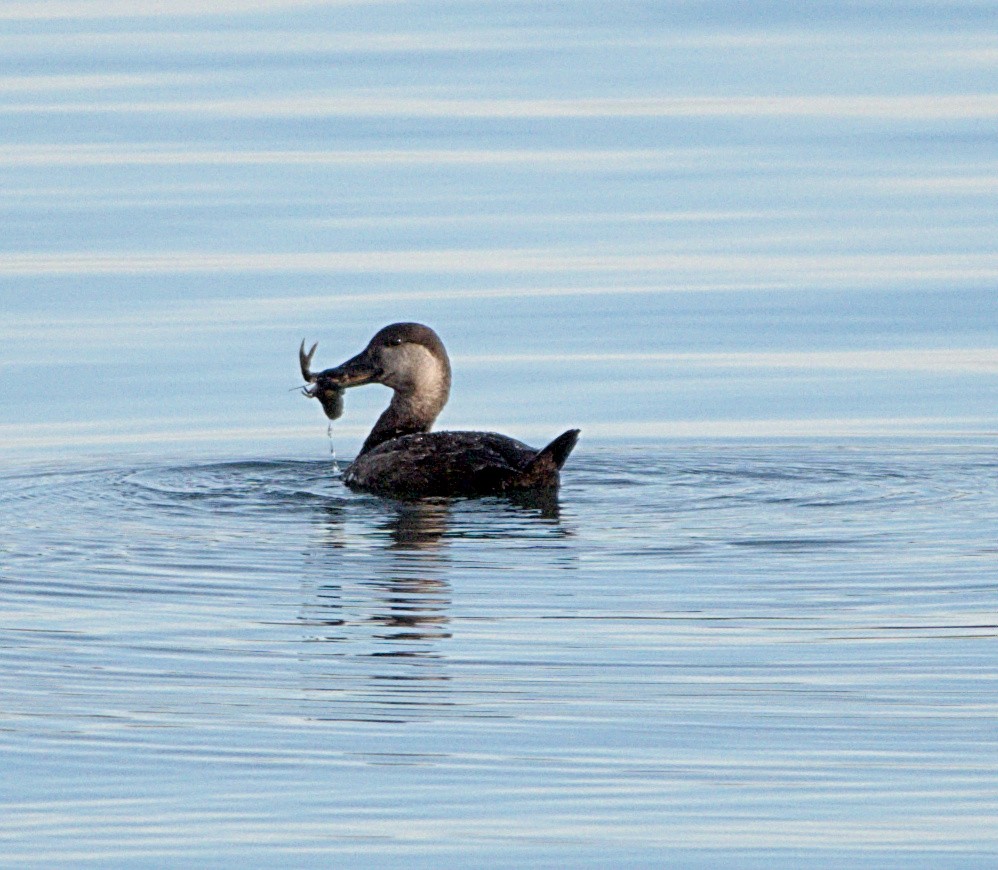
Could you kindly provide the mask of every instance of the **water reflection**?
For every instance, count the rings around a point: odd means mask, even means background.
[[[329,505],[324,511],[321,524],[321,547],[312,563],[315,572],[313,600],[306,607],[308,624],[341,627],[382,626],[383,630],[368,637],[384,642],[424,640],[449,636],[438,627],[447,623],[448,585],[443,578],[447,568],[446,539],[451,507],[446,501],[403,503],[358,500],[351,503]],[[360,536],[352,534],[351,526],[359,517],[366,527]],[[339,631],[320,639],[334,641],[348,639]],[[381,514],[372,520],[368,512],[372,507]],[[373,550],[369,547],[373,541],[379,545]]]
[[[444,500],[426,500],[410,503],[394,503],[392,512],[382,525],[390,541],[388,549],[399,551],[412,551],[423,552],[440,550],[443,545],[443,536],[447,529],[451,510],[450,503]]]
[[[314,555],[312,591],[302,608],[301,618],[307,630],[303,664],[309,676],[303,699],[313,707],[313,718],[401,722],[452,707],[446,658],[440,645],[450,638],[450,587],[445,578],[447,570],[446,539],[451,507],[447,502],[397,503],[357,499],[328,506],[319,520],[322,545]],[[359,521],[363,526],[358,536],[354,527]]]
[[[384,575],[373,578],[367,584],[376,597],[376,611],[368,621],[383,628],[374,638],[388,642],[429,641],[450,637],[448,609],[450,604],[449,585],[441,578],[448,561],[445,555],[445,536],[450,518],[450,505],[445,500],[393,504],[388,516],[381,525],[382,539],[386,541],[385,552],[390,555],[383,567]],[[412,655],[411,651],[392,650],[379,655]]]
[[[489,539],[510,539],[561,536],[557,494],[532,495],[518,500],[430,500],[408,503],[356,496],[324,506],[317,523],[319,545],[312,554],[300,619],[305,630],[302,664],[307,679],[304,696],[312,718],[402,722],[426,716],[469,715],[468,705],[481,701],[453,687],[448,650],[454,635],[450,579],[458,567],[479,565],[463,554],[469,543]]]

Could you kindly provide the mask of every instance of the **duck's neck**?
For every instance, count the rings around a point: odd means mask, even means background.
[[[436,392],[417,394],[396,390],[389,406],[381,415],[362,446],[359,454],[363,454],[387,441],[409,434],[428,432],[442,409],[448,394],[449,381]]]
[[[385,442],[405,435],[428,432],[448,399],[451,381],[449,360],[441,345],[435,352],[419,344],[406,344],[394,357],[394,367],[383,374],[379,382],[392,388],[394,392],[390,405],[382,414],[362,446],[361,455]]]

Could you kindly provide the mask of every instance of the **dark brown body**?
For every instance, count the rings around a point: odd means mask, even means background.
[[[388,440],[359,455],[346,473],[344,482],[352,488],[400,498],[413,498],[437,496],[477,496],[509,494],[526,490],[553,489],[559,486],[559,470],[577,440],[579,430],[569,430],[541,451],[514,439],[494,433],[461,431],[410,434]]]

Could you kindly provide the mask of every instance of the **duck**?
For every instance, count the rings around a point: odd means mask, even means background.
[[[380,328],[361,352],[337,366],[313,374],[311,367],[317,344],[306,352],[304,340],[299,349],[301,373],[308,386],[301,389],[305,396],[319,400],[328,419],[337,420],[343,411],[343,391],[375,382],[393,389],[393,396],[345,473],[343,481],[351,489],[402,500],[436,497],[475,497],[512,495],[559,489],[561,469],[578,440],[580,429],[569,429],[539,450],[503,434],[479,431],[429,431],[449,398],[452,376],[449,358],[439,335],[428,326],[413,322],[398,322]]]

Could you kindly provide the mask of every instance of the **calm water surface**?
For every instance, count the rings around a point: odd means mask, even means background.
[[[0,10],[0,858],[3,866],[371,866],[998,867],[996,571],[998,512],[998,7],[993,3],[582,3],[5,0]],[[456,381],[441,427],[495,429],[539,445],[572,425],[584,430],[558,504],[467,502],[403,505],[351,494],[339,484],[318,406],[296,395],[298,342],[319,340],[316,364],[331,365],[358,351],[380,325],[404,318],[432,323],[451,351]],[[343,460],[353,456],[387,395],[374,387],[353,392],[329,437]]]
[[[4,475],[2,674],[5,856],[11,864],[69,862],[315,864],[500,865],[517,863],[736,866],[982,866],[998,854],[996,608],[998,465],[990,448],[955,445],[741,445],[589,448],[572,465],[559,504],[521,506],[497,501],[401,504],[348,493],[323,461],[254,461],[27,470]]]

